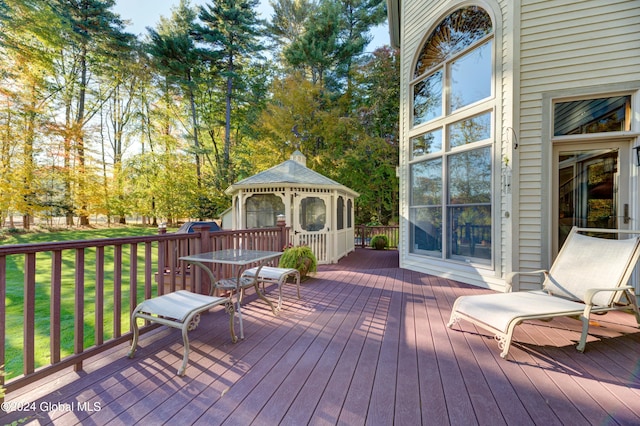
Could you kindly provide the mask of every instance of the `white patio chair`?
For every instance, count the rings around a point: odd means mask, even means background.
[[[579,228],[574,227],[549,271],[513,272],[507,279],[509,287],[514,276],[518,274],[544,274],[543,290],[465,296],[461,296],[454,303],[448,325],[449,329],[462,318],[494,333],[502,350],[501,357],[506,358],[510,347],[514,328],[523,321],[534,319],[549,319],[562,316],[578,316],[582,322],[582,333],[577,347],[577,351],[584,352],[591,313],[601,313],[613,310],[631,310],[635,315],[638,325],[640,325],[640,314],[633,288],[627,284],[640,255],[640,237],[625,239],[611,239],[599,238],[578,234],[582,232],[640,234],[640,231],[629,231]],[[623,295],[627,303],[620,303]]]
[[[143,301],[134,309],[131,319],[133,331],[133,339],[131,348],[128,355],[132,359],[136,351],[139,335],[138,318],[180,329],[182,333],[184,349],[182,365],[176,373],[181,376],[185,374],[189,356],[189,345],[188,332],[195,329],[199,323],[201,314],[218,305],[225,305],[225,310],[230,316],[229,324],[232,342],[236,343],[237,339],[234,329],[234,308],[230,297],[218,297],[199,294],[184,290],[180,290]]]

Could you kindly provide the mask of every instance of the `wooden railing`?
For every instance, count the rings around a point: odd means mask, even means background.
[[[130,315],[137,304],[142,300],[180,288],[201,292],[207,291],[209,284],[207,274],[197,273],[191,278],[188,265],[178,260],[179,256],[231,248],[239,248],[281,251],[288,240],[288,228],[281,226],[264,229],[209,232],[208,226],[194,228],[196,232],[180,234],[161,231],[158,235],[94,240],[0,246],[0,366],[4,364],[6,377],[0,375],[0,385],[10,392],[67,367],[82,370],[82,361],[131,339]],[[221,266],[214,270],[217,277],[228,276],[231,272]],[[142,331],[148,331],[154,326],[145,326]]]
[[[389,248],[397,248],[399,241],[399,226],[373,226],[357,225],[355,228],[355,245],[363,248],[368,247],[372,237],[376,235],[386,235],[389,241]]]

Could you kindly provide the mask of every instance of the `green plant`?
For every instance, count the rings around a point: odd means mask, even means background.
[[[285,249],[279,261],[279,267],[284,268],[296,268],[300,273],[301,277],[305,277],[308,273],[317,271],[317,260],[312,250],[307,246],[293,246]]]
[[[387,235],[383,235],[379,234],[381,235],[374,235],[371,239],[370,243],[371,247],[375,248],[376,249],[384,249],[388,246],[389,242]]]

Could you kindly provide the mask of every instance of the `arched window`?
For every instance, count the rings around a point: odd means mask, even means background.
[[[492,237],[492,150],[495,101],[494,95],[493,26],[489,13],[477,6],[467,6],[454,11],[444,18],[433,30],[418,53],[410,88],[413,101],[412,110],[412,128],[409,133],[410,163],[410,219],[411,253],[480,264],[490,264],[492,257],[491,241]]]
[[[337,229],[340,230],[344,229],[344,198],[340,195],[337,200],[336,219],[337,225]]]
[[[487,13],[479,7],[469,6],[455,11],[442,21],[430,35],[419,54],[414,71],[414,78],[418,79],[413,86],[413,125],[416,126],[455,111],[491,95],[492,71],[492,40],[489,36],[493,31],[491,20]]]

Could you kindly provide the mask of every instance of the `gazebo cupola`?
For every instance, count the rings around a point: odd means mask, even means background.
[[[278,215],[284,215],[287,226],[291,227],[291,243],[295,245],[307,245],[311,247],[320,263],[335,263],[343,256],[354,250],[354,199],[360,194],[306,167],[306,157],[297,149],[288,160],[269,169],[231,185],[225,192],[232,197],[232,228],[236,230],[269,227],[276,225]]]

